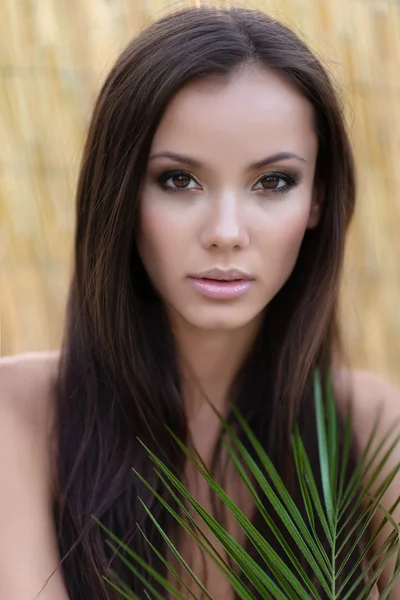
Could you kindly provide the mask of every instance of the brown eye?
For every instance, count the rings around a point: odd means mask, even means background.
[[[297,175],[292,175],[292,176],[282,173],[275,172],[277,173],[270,173],[262,177],[258,180],[257,185],[262,187],[255,188],[260,191],[267,193],[283,193],[288,191],[300,182],[301,177]]]
[[[185,188],[190,182],[191,178],[189,175],[182,173],[177,173],[179,174],[172,175],[170,178],[175,186],[181,188]]]
[[[194,190],[199,189],[198,183],[190,173],[183,171],[169,171],[162,174],[157,180],[157,184],[164,190],[174,192],[179,191]],[[191,185],[192,182],[195,185]]]
[[[283,179],[280,177],[276,175],[265,176],[261,181],[261,183],[264,189],[269,190],[277,189],[278,188],[282,187],[282,183],[284,184]],[[281,185],[279,185],[280,180],[282,182]]]

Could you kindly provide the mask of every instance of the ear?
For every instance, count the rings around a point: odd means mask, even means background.
[[[322,184],[315,183],[314,187],[313,194],[307,225],[307,229],[311,229],[316,228],[319,223],[321,217],[323,205],[324,195],[324,190]]]

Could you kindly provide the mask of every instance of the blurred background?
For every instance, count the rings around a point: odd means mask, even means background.
[[[128,41],[150,22],[183,5],[200,5],[201,1],[120,0],[1,0],[0,45],[0,355],[59,347],[69,280],[74,222],[74,195],[81,152],[95,97],[115,59]],[[400,22],[400,0],[263,0],[249,2],[241,0],[239,5],[262,9],[291,27],[321,58],[341,89],[358,168],[358,206],[349,238],[342,294],[341,313],[345,339],[352,365],[377,372],[400,385]],[[229,5],[226,1],[213,4]]]

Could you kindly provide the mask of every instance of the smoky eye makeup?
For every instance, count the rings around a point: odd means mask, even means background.
[[[258,178],[255,185],[257,186],[261,185],[261,187],[257,188],[266,193],[287,193],[293,188],[299,185],[304,178],[300,172],[292,170],[286,170],[284,171],[270,171]]]
[[[187,191],[190,189],[201,189],[201,186],[197,179],[188,171],[181,169],[175,169],[173,170],[166,170],[154,178],[155,184],[163,190],[168,192]],[[188,182],[192,186],[188,187]]]
[[[256,192],[260,191],[263,194],[281,194],[286,193],[301,183],[304,177],[300,170],[292,168],[286,168],[283,170],[270,170],[259,176],[251,188]],[[201,185],[197,179],[190,171],[183,169],[165,169],[151,177],[156,186],[168,193],[178,193],[194,191],[201,191]]]

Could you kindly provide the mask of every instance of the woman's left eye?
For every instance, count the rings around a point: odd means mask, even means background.
[[[296,184],[296,180],[294,178],[282,173],[271,173],[262,177],[257,183],[262,185],[261,186],[260,190],[266,192],[277,192],[281,193],[287,191]]]

